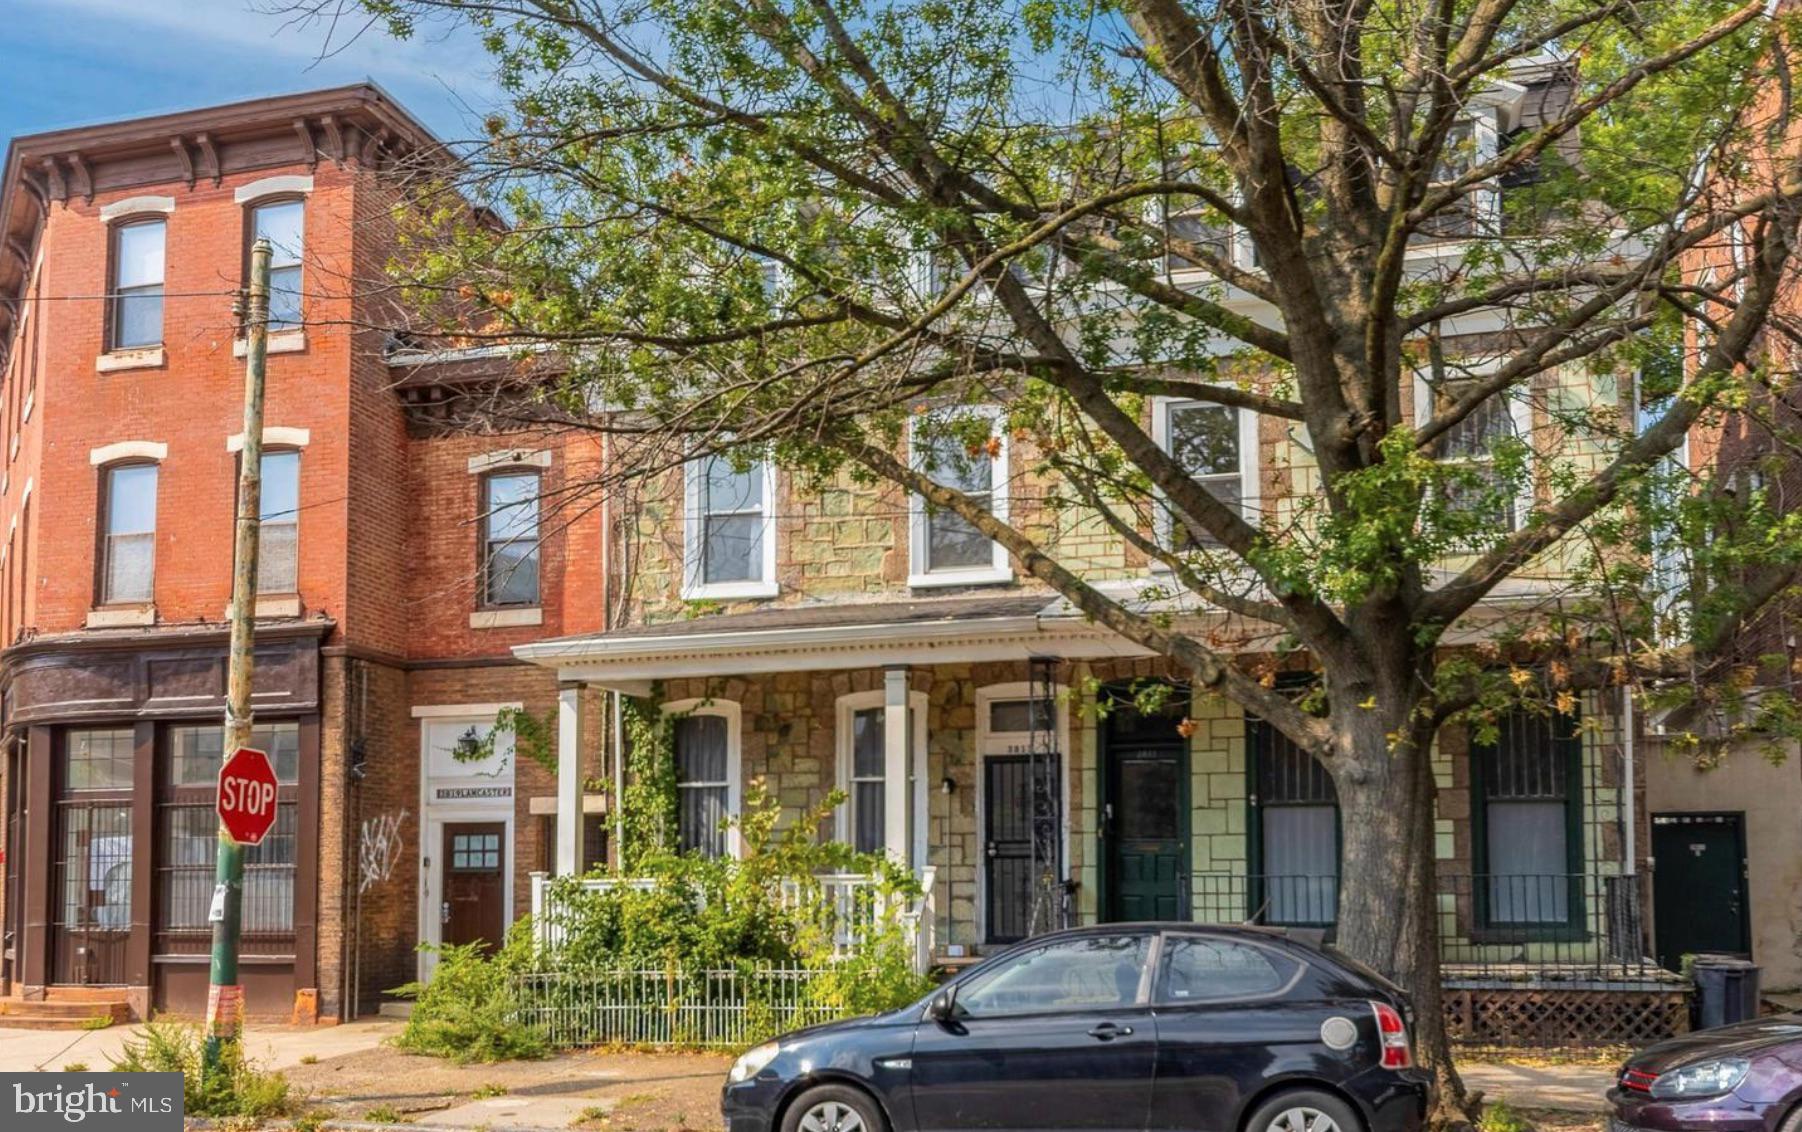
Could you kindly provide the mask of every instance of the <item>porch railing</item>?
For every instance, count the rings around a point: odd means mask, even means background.
[[[812,878],[812,886],[796,878],[779,882],[778,897],[785,906],[806,912],[809,904],[818,924],[830,937],[834,957],[841,958],[862,946],[891,923],[898,924],[918,970],[927,971],[933,954],[936,928],[936,868],[929,866],[920,871],[920,895],[895,906],[889,902],[897,898],[884,893],[877,877],[859,873],[820,874]],[[531,910],[541,945],[552,948],[561,945],[564,912],[556,879],[543,872],[532,873]],[[626,888],[650,891],[658,882],[650,878],[584,877],[572,882],[585,892],[600,892]]]
[[[1437,882],[1437,914],[1442,956],[1448,979],[1567,980],[1598,978],[1661,981],[1668,975],[1646,953],[1637,877],[1584,874],[1492,874],[1440,873]],[[1192,877],[1192,919],[1208,923],[1257,923],[1318,928],[1331,933],[1338,917],[1339,879],[1333,875],[1263,875],[1216,872]]]

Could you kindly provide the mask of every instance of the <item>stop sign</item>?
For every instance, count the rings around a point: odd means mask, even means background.
[[[277,807],[278,782],[267,755],[260,750],[241,748],[233,752],[222,765],[219,776],[216,808],[221,823],[232,839],[240,844],[259,845],[274,823]]]

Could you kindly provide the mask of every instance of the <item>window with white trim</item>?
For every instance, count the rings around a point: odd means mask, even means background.
[[[741,719],[739,704],[729,701],[687,700],[663,704],[663,711],[670,717],[677,797],[676,843],[680,851],[709,857],[736,856],[740,850],[737,829],[728,822],[737,816],[740,805]]]
[[[999,427],[999,412],[992,410],[975,410],[968,415],[989,421],[985,439],[973,441],[957,417],[942,415],[931,418],[912,437],[911,454],[914,467],[940,485],[961,492],[1000,521],[1007,522],[1009,500],[1007,488],[1008,442]],[[916,495],[911,526],[911,585],[975,584],[1010,580],[1012,576],[1005,549],[956,512],[931,505]]]
[[[850,764],[848,770],[848,804],[850,811],[850,842],[856,851],[874,853],[883,851],[885,844],[885,707],[857,709],[850,713]]]
[[[1154,408],[1154,439],[1187,472],[1191,479],[1232,510],[1245,515],[1249,509],[1255,473],[1251,458],[1255,451],[1255,433],[1247,435],[1255,426],[1255,414],[1208,401],[1159,401]],[[1177,551],[1215,545],[1213,538],[1200,539],[1165,506],[1159,509],[1160,533],[1166,544]]]
[[[774,469],[768,461],[755,461],[739,467],[728,455],[714,454],[690,461],[685,471],[685,597],[773,597],[777,591],[775,576],[775,543],[772,508]]]
[[[674,724],[674,744],[678,800],[678,844],[682,852],[697,852],[706,857],[721,857],[726,853],[725,825],[730,789],[727,767],[728,728],[726,718],[716,715],[692,715],[677,719]]]

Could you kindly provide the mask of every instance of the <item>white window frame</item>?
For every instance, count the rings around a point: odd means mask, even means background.
[[[683,576],[681,595],[684,600],[751,599],[776,597],[781,590],[776,575],[777,551],[777,526],[774,521],[775,469],[773,461],[767,459],[757,462],[760,469],[761,496],[759,507],[763,522],[761,575],[760,579],[732,582],[708,583],[704,581],[706,516],[702,504],[707,456],[698,456],[684,464],[684,511]]]
[[[854,814],[855,794],[851,789],[852,745],[852,718],[857,711],[887,707],[885,690],[880,688],[871,691],[845,694],[836,700],[836,786],[846,794],[846,801],[837,808],[834,838],[848,845],[852,844],[855,828]],[[927,722],[928,697],[926,693],[909,690],[908,707],[910,713],[911,771],[913,790],[913,828],[911,832],[912,857],[916,871],[928,863],[927,817],[929,804]],[[891,784],[885,782],[885,795]]]
[[[1241,515],[1249,524],[1257,525],[1261,515],[1261,498],[1258,462],[1259,452],[1259,413],[1247,408],[1221,405],[1217,402],[1194,398],[1156,397],[1152,403],[1152,436],[1157,448],[1170,456],[1170,418],[1172,410],[1194,406],[1223,408],[1236,414],[1238,445],[1238,472],[1241,483]],[[1159,488],[1155,493],[1158,504],[1154,512],[1155,538],[1164,547],[1173,546],[1174,526],[1166,494]],[[1153,562],[1153,569],[1169,569],[1163,562]]]
[[[929,588],[1007,583],[1015,578],[1007,550],[999,542],[991,540],[991,564],[985,567],[932,570],[929,558],[929,514],[924,496],[910,494],[909,548],[910,560],[909,587]],[[1009,523],[1010,439],[1000,427],[1001,411],[997,405],[980,405],[935,412],[927,416],[936,423],[964,416],[988,418],[991,437],[999,440],[999,451],[991,460],[990,512],[1001,523]],[[909,437],[909,461],[914,470],[927,473],[925,454],[910,428]]]
[[[1534,501],[1534,489],[1537,481],[1539,456],[1532,430],[1532,409],[1527,393],[1531,391],[1518,383],[1492,395],[1507,398],[1510,415],[1518,438],[1528,447],[1527,475],[1515,494],[1511,512],[1511,531],[1518,531],[1524,526],[1531,513]],[[1417,427],[1429,421],[1434,413],[1433,390],[1423,374],[1416,369],[1414,380],[1415,421]],[[1498,358],[1460,367],[1459,375],[1452,383],[1453,387],[1490,376],[1500,367],[1504,359]]]
[[[663,703],[660,710],[667,716],[717,716],[725,719],[727,734],[726,761],[727,815],[736,820],[742,816],[742,706],[736,701],[714,699],[690,698]],[[734,820],[727,828],[725,838],[727,858],[738,859],[744,854],[740,825]],[[671,757],[674,758],[674,736],[671,732]],[[681,783],[677,781],[677,791],[681,791]]]

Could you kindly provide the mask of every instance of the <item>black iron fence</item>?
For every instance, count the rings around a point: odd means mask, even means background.
[[[1496,874],[1442,873],[1437,879],[1437,916],[1443,958],[1449,977],[1526,979],[1657,978],[1660,968],[1646,953],[1637,877],[1585,874]],[[1191,878],[1192,919],[1209,923],[1250,923],[1317,928],[1331,933],[1338,917],[1339,879],[1336,875],[1272,875],[1204,873]]]

